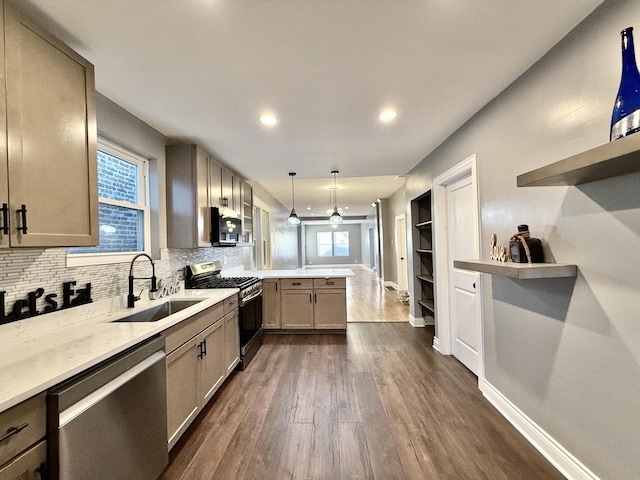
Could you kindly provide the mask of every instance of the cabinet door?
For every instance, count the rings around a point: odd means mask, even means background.
[[[238,174],[233,174],[233,178],[232,185],[233,186],[232,195],[233,201],[231,207],[240,217],[242,215],[243,211],[241,203],[241,197],[242,183],[240,178]]]
[[[98,244],[98,222],[95,93],[93,66],[26,16],[14,8],[9,2],[5,2],[5,38],[6,92],[10,226],[11,247],[89,246]],[[26,217],[26,232],[17,230],[25,227],[23,216]]]
[[[313,290],[281,290],[281,302],[282,328],[299,329],[314,329],[313,312]]]
[[[167,404],[168,444],[171,449],[198,413],[199,406],[196,375],[198,364],[198,356],[197,341],[194,339],[181,346],[167,356]]]
[[[211,230],[209,208],[209,158],[208,154],[198,147],[196,150],[196,190],[197,222],[198,246],[211,246]]]
[[[233,198],[234,176],[233,171],[223,166],[222,191],[222,201],[223,205],[230,209],[233,209]]]
[[[46,478],[46,458],[47,452],[46,445],[46,441],[43,440],[31,448],[15,458],[0,468],[0,480],[40,480]]]
[[[346,289],[320,289],[315,291],[314,296],[314,325],[316,329],[346,329],[347,324],[346,303]]]
[[[9,246],[9,234],[4,232],[5,227],[8,228],[8,219],[9,207],[7,167],[7,144],[6,140],[7,136],[6,127],[6,108],[4,95],[5,93],[5,73],[4,62],[0,62],[0,210],[0,240],[0,248]],[[4,48],[4,35],[0,35],[0,59],[5,59]],[[4,25],[4,12],[0,7],[0,25]]]
[[[239,362],[240,358],[240,350],[238,316],[238,309],[224,316],[225,355],[226,375],[227,377],[234,369]]]
[[[226,372],[224,344],[225,339],[224,334],[224,321],[218,321],[203,331],[197,339],[199,346],[199,352],[200,357],[198,370],[199,380],[198,379],[199,391],[200,405],[204,406],[218,389],[224,380]]]
[[[222,185],[223,183],[223,167],[212,159],[210,159],[209,168],[209,201],[211,206],[221,206],[223,191]]]
[[[263,328],[268,329],[281,329],[281,298],[278,279],[263,279]]]

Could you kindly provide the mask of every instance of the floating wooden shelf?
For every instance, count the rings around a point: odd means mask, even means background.
[[[569,264],[547,263],[535,263],[531,264],[523,263],[501,262],[490,260],[454,260],[454,268],[469,270],[512,278],[519,279],[530,279],[551,278],[574,277],[577,275],[577,266]]]
[[[417,302],[424,308],[434,313],[435,313],[435,308],[434,301],[431,299],[422,299]]]
[[[432,275],[417,275],[417,278],[422,281],[430,283],[434,283],[434,279]]]
[[[601,146],[518,176],[517,181],[517,187],[536,186],[549,186],[576,185],[640,171],[640,133],[630,135]]]

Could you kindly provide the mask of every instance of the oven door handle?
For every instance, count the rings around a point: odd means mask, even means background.
[[[241,300],[240,305],[243,306],[247,303],[258,297],[262,295],[262,290],[259,290],[254,293],[253,293],[249,296],[242,299]]]

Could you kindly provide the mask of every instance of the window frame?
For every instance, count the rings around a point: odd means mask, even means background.
[[[348,230],[323,230],[316,232],[316,254],[318,258],[344,258],[350,256],[350,238]],[[335,255],[336,237],[337,234],[345,234],[347,241],[346,245],[347,251],[347,255]],[[320,245],[330,246],[331,255],[320,255],[319,249]],[[318,240],[321,234],[330,234],[331,242],[330,244],[326,243],[322,243]]]
[[[149,163],[148,159],[102,137],[98,137],[97,144],[97,150],[135,165],[138,169],[138,204],[101,197],[98,198],[98,204],[106,204],[136,210],[143,212],[144,251],[81,253],[71,253],[67,250],[67,267],[105,264],[126,263],[131,261],[132,256],[141,253],[150,254],[151,244],[151,224],[149,187]]]

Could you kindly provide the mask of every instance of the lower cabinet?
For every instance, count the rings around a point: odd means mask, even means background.
[[[47,456],[45,436],[46,432],[46,416],[45,395],[41,394],[23,402],[5,411],[0,414],[0,480],[33,480],[45,478]]]
[[[186,320],[163,332],[167,353],[167,375],[168,445],[171,449],[196,416],[213,396],[238,363],[239,359],[239,342],[237,294]],[[228,313],[224,315],[226,306]]]
[[[282,328],[281,319],[281,293],[280,280],[273,278],[265,278],[263,281],[263,327],[265,330],[278,329]]]
[[[265,279],[263,283],[263,325],[266,330],[346,330],[347,324],[346,297],[346,278],[295,278]]]

